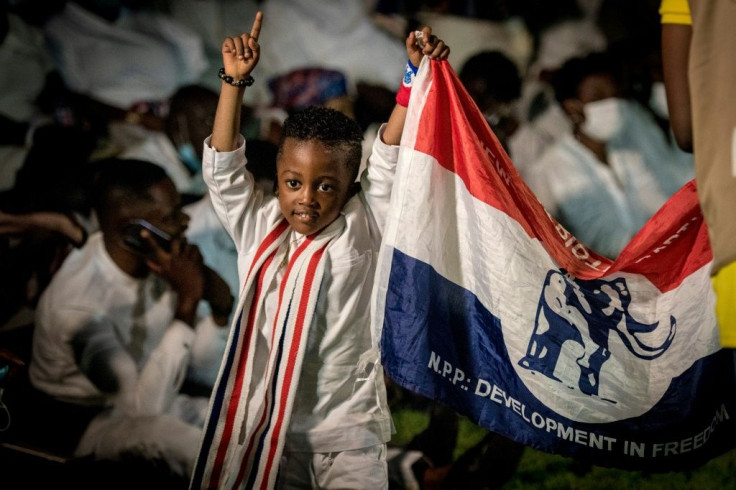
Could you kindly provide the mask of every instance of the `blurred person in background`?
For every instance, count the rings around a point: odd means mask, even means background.
[[[186,481],[193,468],[209,398],[182,393],[197,325],[200,321],[220,322],[215,316],[228,316],[234,300],[222,280],[204,267],[200,251],[183,238],[189,219],[181,210],[180,195],[162,168],[150,162],[114,159],[98,162],[95,183],[95,209],[101,231],[91,234],[86,243],[67,257],[40,298],[35,322],[29,376],[39,398],[29,405],[38,410],[32,429],[50,437],[67,436],[76,456],[111,461],[145,463]],[[196,314],[201,300],[209,301],[214,315],[203,319]]]
[[[561,136],[530,168],[525,179],[549,213],[559,221],[584,244],[602,255],[614,259],[633,236],[667,199],[647,161],[646,149],[629,140],[627,131],[632,111],[631,101],[622,98],[621,86],[610,57],[597,53],[567,61],[555,76],[555,95],[572,125],[572,133]]]
[[[459,73],[460,80],[483,114],[504,148],[509,153],[509,141],[518,128],[519,124],[516,108],[516,104],[521,94],[521,80],[517,67],[506,55],[499,51],[482,51],[471,56],[463,65]]]

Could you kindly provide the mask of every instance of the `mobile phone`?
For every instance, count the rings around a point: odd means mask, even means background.
[[[143,219],[135,219],[130,221],[123,231],[123,239],[125,244],[134,250],[146,254],[153,252],[149,243],[141,234],[142,230],[146,229],[156,241],[161,248],[168,252],[171,250],[171,236],[167,233]]]

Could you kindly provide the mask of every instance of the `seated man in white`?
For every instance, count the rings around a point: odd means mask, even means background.
[[[101,230],[91,235],[84,246],[70,254],[39,300],[34,335],[30,379],[34,386],[60,404],[100,408],[86,427],[76,448],[76,455],[108,460],[148,460],[157,466],[163,465],[176,475],[187,479],[194,465],[208,399],[180,393],[192,355],[191,348],[199,319],[196,314],[200,301],[205,300],[221,315],[229,315],[233,299],[223,281],[204,266],[199,250],[183,238],[189,219],[182,211],[179,193],[162,168],[149,162],[113,159],[101,162],[96,185],[96,211]],[[145,231],[141,231],[134,223],[143,223]],[[55,409],[48,416],[55,417]]]

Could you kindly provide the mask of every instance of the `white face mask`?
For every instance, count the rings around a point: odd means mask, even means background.
[[[617,98],[609,98],[585,104],[583,108],[585,119],[580,128],[583,133],[593,139],[598,141],[607,142],[619,134],[623,128],[624,122],[624,100]]]
[[[654,82],[651,88],[651,92],[649,104],[653,111],[659,116],[665,119],[669,119],[665,85],[661,82]]]

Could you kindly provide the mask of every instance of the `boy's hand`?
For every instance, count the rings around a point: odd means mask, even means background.
[[[262,14],[259,10],[256,15],[250,34],[246,33],[241,34],[239,37],[225,38],[222,45],[222,50],[223,64],[226,74],[237,80],[244,79],[250,74],[257,64],[260,52],[260,47],[257,41],[260,34],[262,19]]]
[[[420,31],[412,31],[406,39],[406,48],[409,59],[414,66],[418,67],[422,60],[423,56],[428,55],[431,59],[444,60],[448,58],[450,51],[450,47],[445,44],[442,40],[431,34],[431,27],[426,26]],[[417,33],[421,33],[418,37]]]

